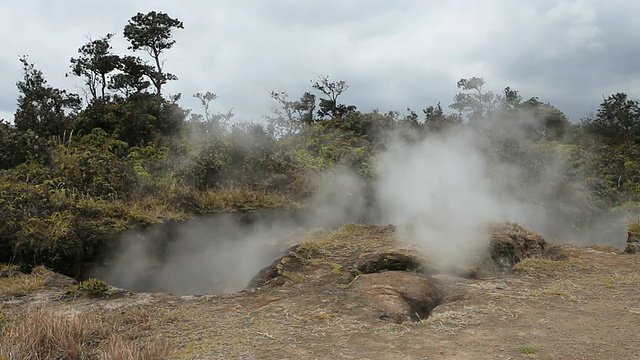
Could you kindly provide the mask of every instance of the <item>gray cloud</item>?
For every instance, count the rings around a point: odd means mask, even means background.
[[[487,2],[464,1],[432,2],[404,0],[392,3],[378,0],[338,1],[249,0],[236,2],[174,1],[165,0],[128,2],[124,0],[109,2],[71,0],[63,2],[27,0],[5,5],[0,30],[4,35],[0,41],[0,117],[7,117],[14,112],[16,93],[15,83],[20,77],[18,55],[28,54],[53,85],[80,92],[80,81],[64,77],[72,57],[89,36],[96,38],[108,32],[117,32],[118,40],[113,44],[117,52],[126,52],[126,42],[121,39],[122,28],[137,11],[161,10],[184,21],[186,30],[176,32],[177,46],[166,54],[166,69],[181,78],[167,87],[169,93],[183,92],[183,105],[197,109],[192,93],[210,90],[220,95],[215,105],[222,111],[234,108],[238,118],[259,121],[268,113],[272,103],[268,95],[271,90],[286,90],[295,98],[311,88],[309,81],[321,74],[348,81],[352,87],[343,99],[365,110],[403,110],[407,107],[419,109],[439,101],[448,106],[457,90],[454,83],[461,77],[484,76],[490,89],[497,92],[507,86],[520,90],[524,97],[536,96],[557,106],[575,120],[594,111],[604,95],[623,90],[636,98],[640,92],[640,67],[635,60],[640,54],[640,23],[636,19],[640,4],[624,0],[544,1],[517,2],[502,0]]]

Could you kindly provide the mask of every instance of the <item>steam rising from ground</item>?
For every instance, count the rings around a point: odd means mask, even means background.
[[[266,212],[262,215],[258,214],[248,223],[239,220],[239,216],[232,214],[214,215],[171,226],[157,226],[148,231],[134,231],[122,237],[119,251],[105,269],[100,270],[98,276],[116,286],[137,291],[162,291],[181,294],[224,293],[236,292],[246,287],[251,278],[281,255],[282,251],[298,242],[305,229],[320,228],[334,228],[346,223],[359,221],[366,212],[363,190],[360,180],[347,168],[338,167],[319,180],[308,212]]]
[[[486,140],[476,131],[468,129],[428,137],[414,144],[391,140],[388,150],[378,156],[375,164],[378,177],[375,186],[376,208],[368,208],[365,202],[365,188],[360,179],[347,169],[338,168],[320,180],[309,211],[301,216],[269,216],[250,225],[241,225],[232,216],[204,218],[178,226],[166,248],[159,248],[157,239],[167,235],[153,232],[133,233],[124,238],[123,247],[108,268],[99,275],[107,281],[121,287],[142,291],[167,291],[180,294],[233,292],[241,290],[258,271],[278,258],[283,250],[293,244],[291,235],[304,228],[334,227],[376,216],[380,223],[396,225],[402,238],[418,246],[434,259],[440,260],[444,265],[455,264],[468,260],[486,248],[484,232],[489,222],[514,221],[545,236],[560,236],[573,241],[582,238],[587,242],[610,243],[621,246],[624,239],[622,227],[614,229],[615,240],[609,241],[597,235],[589,238],[586,233],[578,234],[566,223],[538,205],[532,199],[552,199],[557,189],[553,182],[543,183],[566,164],[559,160],[545,164],[539,180],[542,186],[522,189],[515,180],[521,173],[518,168],[497,161],[482,150]],[[577,205],[557,203],[556,206]]]
[[[489,179],[486,159],[481,155],[474,138],[470,132],[459,132],[440,137],[430,137],[419,143],[412,145],[395,142],[390,149],[379,157],[377,167],[380,176],[377,189],[383,218],[398,227],[401,236],[420,246],[435,259],[446,260],[449,264],[467,260],[483,248],[483,231],[489,222],[522,220],[533,215],[532,211],[516,201],[509,194],[497,192],[497,188]]]

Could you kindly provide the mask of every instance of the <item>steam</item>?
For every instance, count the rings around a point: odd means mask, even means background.
[[[154,227],[146,231],[133,231],[123,236],[117,253],[107,266],[98,272],[98,276],[110,283],[122,288],[138,291],[160,291],[178,294],[231,293],[242,290],[261,269],[270,264],[304,236],[306,230],[314,228],[335,228],[347,223],[360,221],[366,212],[363,189],[359,178],[348,168],[338,167],[318,179],[316,192],[312,199],[309,211],[266,211],[248,216],[236,214],[219,214],[192,220],[185,224],[172,224]]]
[[[580,192],[581,184],[558,184],[554,175],[566,170],[568,165],[563,157],[546,157],[532,187],[524,187],[516,180],[522,177],[522,167],[501,160],[486,149],[495,148],[482,130],[465,127],[457,130],[429,136],[420,141],[408,143],[393,135],[386,150],[375,159],[376,179],[373,190],[376,202],[374,207],[365,201],[368,189],[354,172],[344,167],[337,167],[319,179],[308,210],[296,212],[265,212],[246,225],[230,214],[207,217],[170,227],[156,227],[149,231],[131,232],[123,237],[121,249],[99,276],[118,286],[139,291],[164,291],[180,294],[207,293],[229,293],[242,290],[257,272],[281,256],[283,251],[298,241],[305,230],[318,227],[335,228],[345,223],[376,219],[382,224],[395,224],[402,239],[417,246],[431,257],[449,265],[465,262],[486,249],[485,232],[487,223],[509,221],[515,222],[552,240],[583,244],[606,243],[621,247],[624,241],[624,224],[618,215],[603,217],[586,231],[578,232],[570,220],[558,216],[552,209],[579,208],[585,196]],[[501,131],[517,138],[522,133],[523,121],[508,127],[501,122]],[[556,195],[564,191],[562,198]]]

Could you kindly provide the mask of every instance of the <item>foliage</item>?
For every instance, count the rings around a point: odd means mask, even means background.
[[[75,285],[73,285],[64,290],[64,292],[60,294],[59,299],[71,299],[76,298],[80,296],[86,295],[94,297],[103,297],[109,294],[112,288],[109,284],[99,279],[94,278],[90,278]]]
[[[14,123],[19,131],[26,132],[30,130],[38,136],[47,137],[56,137],[63,141],[69,136],[73,128],[73,119],[67,112],[73,113],[80,105],[79,97],[66,91],[49,86],[42,72],[36,69],[34,64],[30,63],[27,57],[22,57],[20,61],[23,67],[23,80],[16,83],[20,94],[18,98],[18,107],[14,116]]]
[[[183,23],[177,19],[172,18],[165,13],[153,11],[146,14],[139,13],[131,18],[124,29],[124,36],[131,44],[129,48],[135,51],[140,50],[144,50],[153,58],[156,68],[148,74],[151,83],[155,86],[158,99],[161,99],[161,86],[172,80],[177,80],[177,76],[163,71],[163,65],[160,59],[161,54],[166,50],[171,49],[175,43],[172,37],[172,33],[173,29],[183,29]]]

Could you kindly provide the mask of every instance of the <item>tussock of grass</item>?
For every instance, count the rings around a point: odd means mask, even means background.
[[[0,263],[0,278],[5,277],[9,277],[14,276],[20,273],[19,268],[19,266],[12,264],[4,264]]]
[[[168,358],[169,348],[167,343],[156,339],[145,342],[126,341],[106,328],[99,318],[90,314],[80,314],[72,315],[60,313],[50,309],[39,308],[4,325],[0,337],[0,359],[16,360],[29,359],[41,359],[98,360],[115,359],[160,360]]]
[[[64,359],[75,360],[85,359],[86,349],[92,345],[99,333],[100,326],[87,316],[67,316],[43,309],[38,309],[29,314],[23,319],[5,327],[0,338],[0,355],[8,359]]]
[[[16,273],[12,276],[0,277],[0,297],[24,296],[32,292],[37,291],[43,288],[46,280],[51,273],[51,271],[41,266],[40,266],[33,269],[31,274]]]
[[[75,285],[68,287],[60,296],[61,299],[65,299],[74,298],[81,296],[86,295],[97,297],[102,297],[108,295],[112,288],[110,285],[100,279],[90,278],[79,283]]]
[[[536,357],[537,352],[535,348],[528,346],[525,346],[518,348],[518,351],[530,357]]]
[[[629,221],[628,226],[628,233],[631,234],[635,235],[640,236],[640,218],[637,218],[637,217]]]

